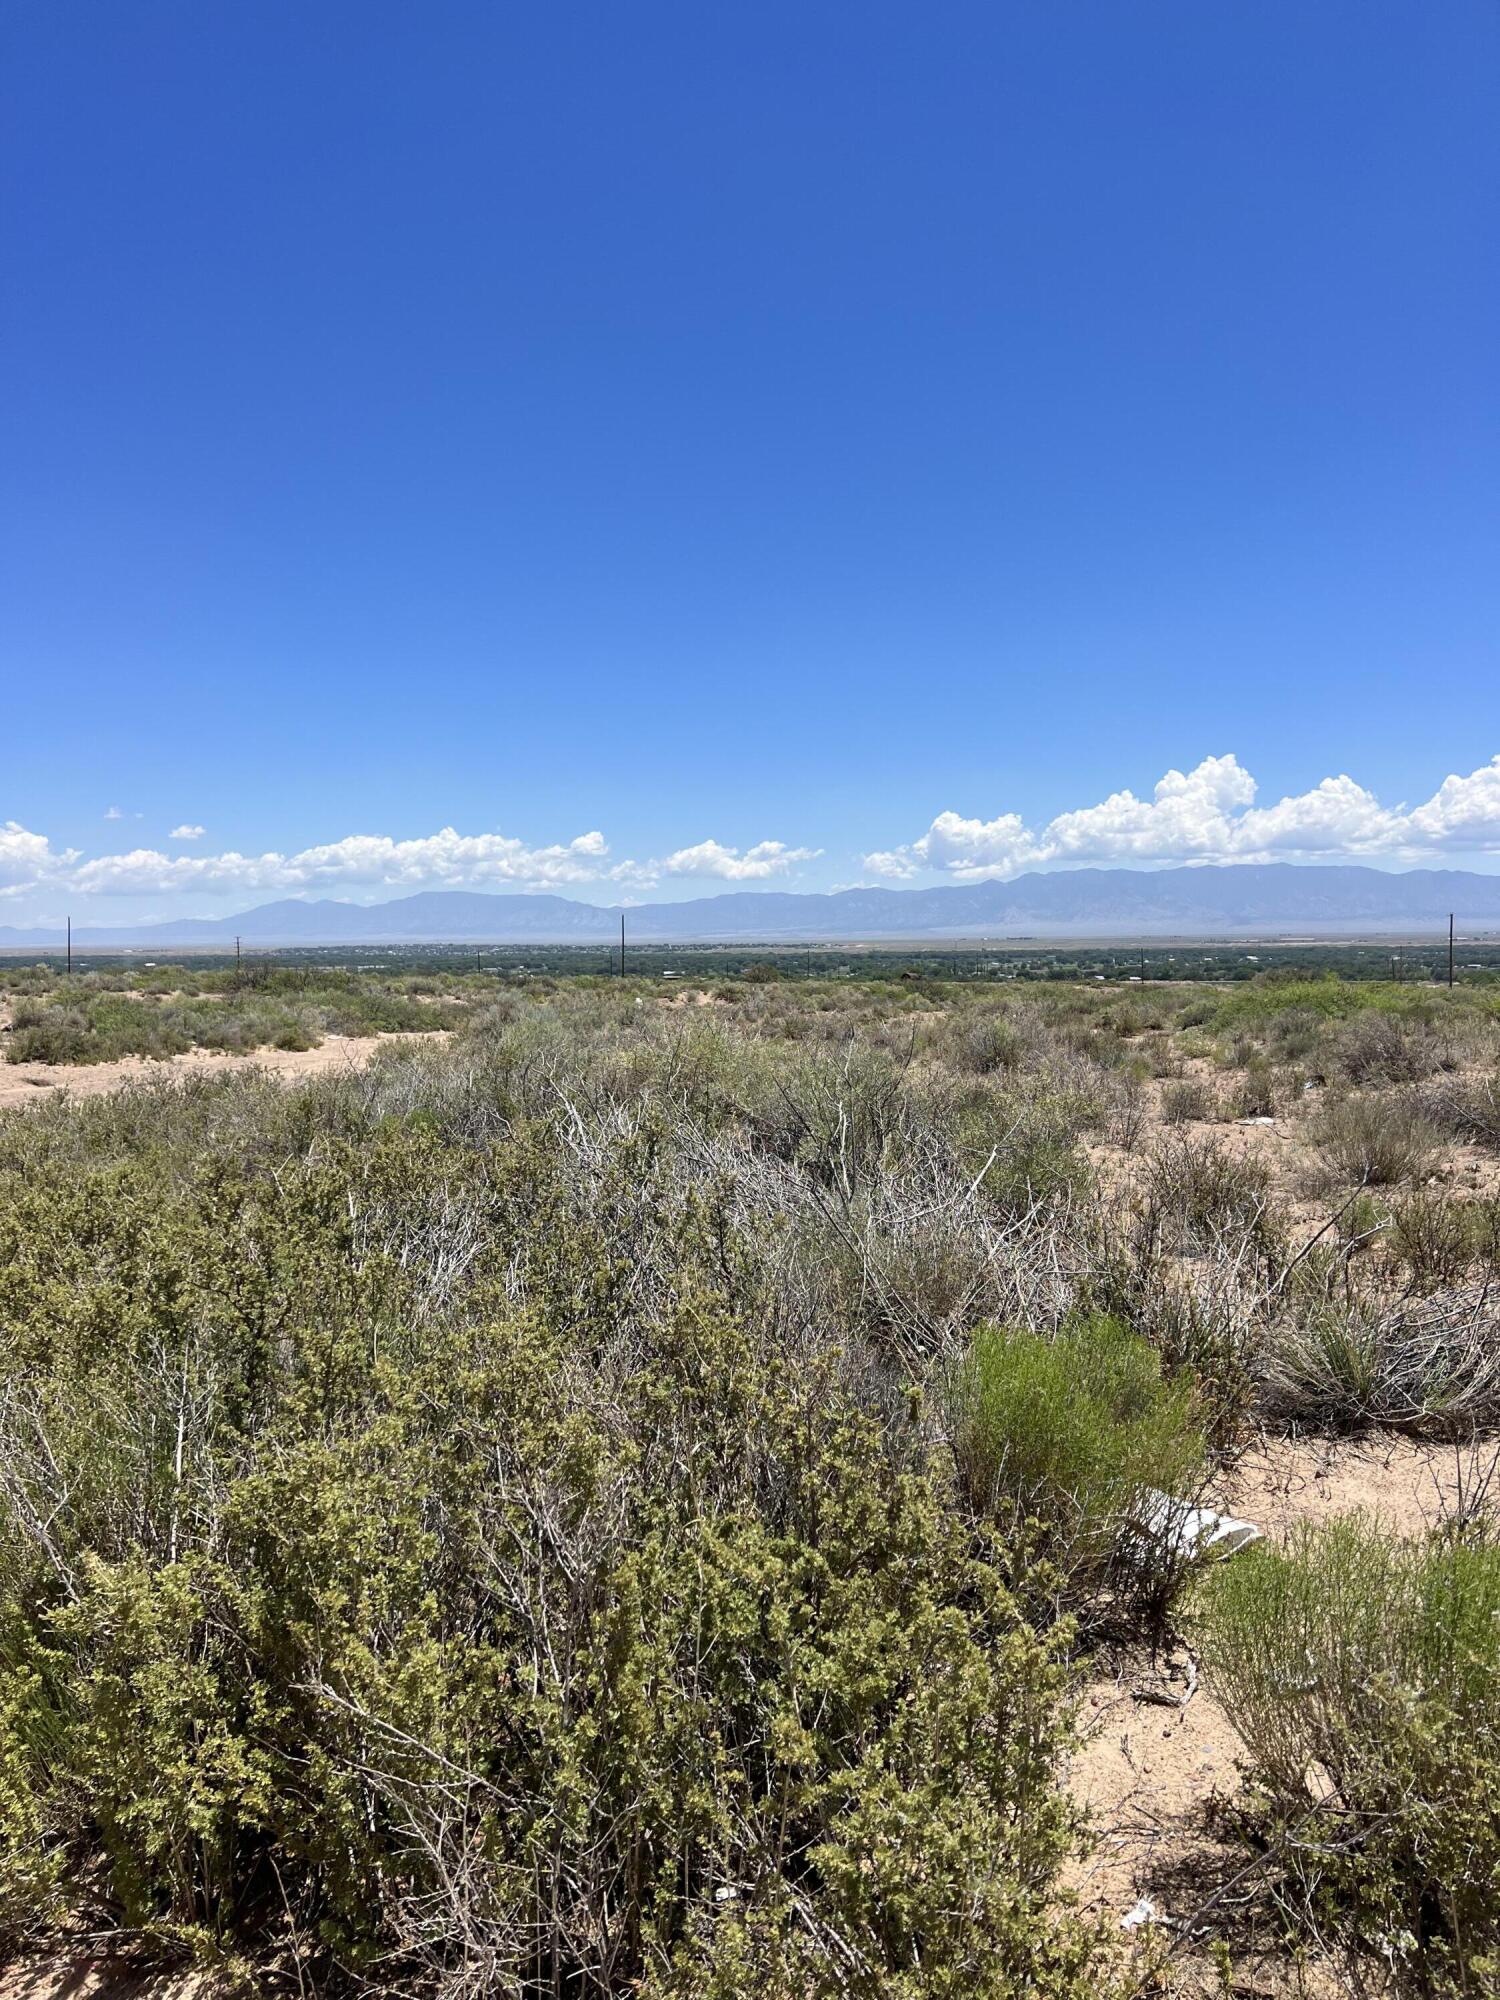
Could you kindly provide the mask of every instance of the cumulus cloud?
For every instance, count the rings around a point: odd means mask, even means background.
[[[1025,868],[1283,860],[1427,860],[1446,852],[1500,852],[1500,755],[1467,776],[1448,776],[1430,800],[1414,808],[1387,806],[1347,774],[1326,778],[1308,791],[1256,807],[1257,783],[1233,754],[1207,757],[1190,771],[1168,770],[1146,800],[1124,789],[1091,806],[1066,811],[1039,828],[1029,828],[1015,812],[985,820],[943,811],[920,837],[904,846],[865,855],[866,871],[889,880],[907,880],[926,870],[966,881],[1007,878]]]
[[[298,894],[336,889],[410,891],[422,888],[559,889],[593,884],[648,889],[665,875],[749,881],[777,876],[819,851],[768,839],[742,851],[709,839],[659,860],[615,859],[601,831],[589,830],[564,843],[536,846],[504,833],[462,834],[450,826],[411,840],[364,833],[292,852],[169,853],[145,845],[120,853],[86,856],[77,850],[54,850],[47,838],[11,821],[0,830],[0,895],[13,897],[44,886],[63,888],[80,897],[111,896]],[[173,828],[173,841],[197,842],[206,830],[194,823]]]
[[[450,827],[431,835],[400,841],[384,835],[356,835],[289,854],[273,851],[251,856],[233,850],[214,855],[171,856],[146,848],[84,861],[73,871],[73,884],[83,893],[111,894],[222,889],[293,892],[330,886],[401,888],[509,886],[527,888],[611,879],[607,844],[596,830],[565,844],[536,847],[502,834],[462,835]]]
[[[1451,848],[1485,848],[1494,845],[1496,827],[1500,824],[1500,754],[1466,777],[1448,776],[1431,799],[1408,815],[1411,826],[1427,840]]]
[[[863,855],[863,864],[866,872],[880,878],[896,881],[908,880],[918,873],[918,864],[911,849],[885,851],[877,850]]]
[[[60,872],[79,859],[78,850],[57,850],[52,848],[47,837],[31,832],[13,819],[0,824],[0,895],[14,895],[56,879]]]
[[[979,817],[944,810],[917,839],[864,855],[865,879],[901,883],[924,877],[962,881],[1007,878],[1026,868],[1295,860],[1376,860],[1409,865],[1448,856],[1500,855],[1500,755],[1466,775],[1451,775],[1422,803],[1388,805],[1346,773],[1326,778],[1306,791],[1259,805],[1256,781],[1232,753],[1166,772],[1146,797],[1124,789],[1033,826],[1012,810]],[[741,848],[707,838],[657,858],[616,858],[600,830],[589,830],[565,842],[538,845],[501,833],[463,834],[451,827],[409,839],[363,833],[289,852],[201,852],[202,827],[190,822],[172,828],[171,839],[195,850],[167,852],[143,845],[121,853],[86,855],[12,821],[0,822],[0,897],[13,909],[29,891],[84,897],[249,897],[340,892],[401,893],[423,888],[649,890],[665,880],[746,883],[784,878],[823,850],[769,839]]]
[[[674,852],[660,864],[662,871],[672,876],[699,876],[738,881],[763,879],[784,873],[795,864],[814,859],[822,852],[818,849],[795,848],[774,840],[762,841],[743,851],[710,839]]]
[[[115,821],[123,819],[126,815],[117,805],[110,805],[106,810],[103,816],[106,821]]]

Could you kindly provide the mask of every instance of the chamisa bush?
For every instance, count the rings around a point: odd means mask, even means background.
[[[1283,1551],[1262,1545],[1212,1572],[1197,1618],[1205,1663],[1244,1741],[1264,1823],[1260,1829],[1317,1934],[1344,1939],[1393,1969],[1402,1992],[1476,1996],[1500,1991],[1500,1546],[1489,1532],[1452,1530],[1424,1543],[1392,1540],[1357,1515],[1300,1531]]]
[[[1052,1567],[1064,1602],[1088,1621],[1162,1613],[1185,1578],[1187,1562],[1176,1533],[1200,1481],[1207,1453],[1194,1384],[1186,1372],[1164,1378],[1159,1354],[1148,1342],[1110,1318],[1095,1315],[1050,1336],[1002,1327],[982,1327],[952,1375],[948,1391],[952,1444],[961,1486],[974,1512],[997,1521],[1012,1537],[1028,1536],[1032,1552]]]

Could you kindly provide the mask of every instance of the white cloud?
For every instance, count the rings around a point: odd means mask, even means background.
[[[910,850],[877,851],[863,855],[863,864],[866,871],[880,878],[897,881],[911,879],[918,871],[918,863],[912,858]]]
[[[536,846],[499,833],[465,835],[448,826],[431,835],[401,840],[384,835],[360,834],[293,852],[171,853],[143,846],[123,852],[86,857],[77,850],[53,849],[47,838],[11,821],[0,828],[0,896],[14,898],[47,885],[84,897],[306,894],[339,890],[412,891],[423,888],[562,889],[594,884],[649,889],[665,874],[749,881],[780,875],[819,851],[766,840],[742,851],[710,839],[659,860],[614,859],[602,833],[592,829],[566,842]],[[205,829],[188,823],[171,830],[174,841],[198,841]]]
[[[110,805],[106,810],[103,816],[106,821],[115,821],[123,819],[126,815],[117,805]]]
[[[1169,770],[1146,800],[1122,789],[1095,805],[1063,812],[1039,829],[1029,829],[1015,812],[984,820],[943,811],[920,837],[906,845],[865,855],[865,868],[889,879],[909,879],[925,869],[965,881],[1006,878],[1027,867],[1286,860],[1429,860],[1447,851],[1500,852],[1500,755],[1468,776],[1448,776],[1431,799],[1415,808],[1383,806],[1373,793],[1342,773],[1269,807],[1255,807],[1256,782],[1232,754],[1207,758],[1189,771]]]
[[[216,855],[171,856],[147,848],[85,861],[72,877],[80,892],[108,894],[221,889],[294,892],[329,886],[389,887],[393,888],[507,886],[526,888],[612,879],[607,846],[600,832],[585,833],[567,844],[533,848],[518,839],[498,834],[464,835],[448,827],[432,835],[402,841],[379,835],[356,835],[289,854],[273,851],[249,856],[232,850]]]
[[[30,831],[14,820],[0,824],[0,895],[13,896],[57,878],[60,872],[78,859],[78,850],[54,850],[47,837]]]
[[[922,878],[970,881],[1007,877],[1031,867],[1347,859],[1412,864],[1448,856],[1500,855],[1500,755],[1466,775],[1450,775],[1423,803],[1388,805],[1346,773],[1328,777],[1303,792],[1258,806],[1256,780],[1231,754],[1165,773],[1146,797],[1125,788],[1031,827],[1013,810],[982,818],[944,810],[917,839],[863,856],[866,879],[900,883]],[[183,897],[228,899],[349,892],[373,895],[437,888],[648,891],[664,880],[749,883],[782,878],[823,851],[769,839],[741,848],[707,838],[658,858],[615,858],[601,831],[588,830],[565,842],[537,845],[500,833],[463,834],[451,827],[409,839],[364,833],[290,852],[165,852],[147,846],[87,857],[13,821],[0,823],[0,896],[10,909],[45,890],[48,908],[62,897]],[[205,829],[187,822],[171,830],[174,842],[200,843]]]
[[[989,821],[963,817],[950,811],[941,813],[911,850],[895,850],[898,857],[908,852],[923,866],[957,873],[967,879],[1012,873],[1034,860],[1034,842],[1017,814],[1006,814]]]
[[[775,840],[763,841],[743,851],[710,839],[674,852],[660,864],[662,871],[673,876],[699,876],[738,881],[763,879],[784,873],[796,864],[814,859],[822,852],[818,849],[794,848]]]
[[[1500,824],[1500,754],[1466,777],[1448,776],[1431,799],[1408,815],[1410,825],[1425,838],[1442,845],[1459,848],[1486,848],[1494,844],[1496,826]]]
[[[1281,799],[1274,807],[1247,811],[1231,828],[1233,843],[1245,855],[1338,854],[1353,858],[1390,851],[1407,839],[1409,826],[1400,807],[1390,810],[1381,806],[1375,795],[1346,775],[1326,778],[1306,793]],[[1499,813],[1494,824],[1500,829]]]
[[[1098,805],[1058,816],[1045,830],[1040,844],[1054,857],[1097,857],[1150,861],[1221,856],[1229,851],[1232,813],[1254,801],[1255,783],[1232,755],[1208,758],[1189,773],[1169,770],[1156,785],[1152,802],[1139,801],[1128,789],[1114,794]]]

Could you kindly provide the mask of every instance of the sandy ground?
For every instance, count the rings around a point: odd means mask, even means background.
[[[1375,1514],[1389,1532],[1417,1536],[1474,1502],[1488,1481],[1492,1498],[1500,1498],[1500,1447],[1493,1443],[1476,1449],[1418,1442],[1390,1434],[1357,1440],[1298,1439],[1256,1443],[1238,1460],[1214,1503],[1254,1523],[1274,1539],[1283,1539],[1295,1524],[1360,1510]]]
[[[245,2000],[245,1989],[215,1981],[202,1971],[186,1970],[177,1975],[133,1970],[118,1958],[81,1956],[61,1962],[54,1958],[28,1958],[0,1970],[0,2000],[232,2000]]]
[[[318,1046],[307,1050],[262,1049],[245,1055],[198,1049],[169,1059],[130,1057],[107,1063],[67,1066],[36,1063],[0,1064],[0,1109],[42,1102],[57,1096],[82,1097],[106,1093],[132,1081],[255,1069],[291,1081],[341,1068],[362,1068],[385,1043],[436,1039],[447,1032],[438,1029],[421,1035],[388,1033],[359,1038],[328,1035]]]
[[[1086,1908],[1116,1922],[1148,1897],[1179,1947],[1186,1946],[1185,1984],[1192,1990],[1193,1934],[1212,1935],[1234,1896],[1244,1893],[1245,1852],[1215,1835],[1214,1808],[1240,1790],[1240,1743],[1229,1716],[1197,1678],[1196,1664],[1183,1647],[1155,1656],[1143,1653],[1124,1655],[1088,1684],[1083,1702],[1084,1741],[1069,1770],[1069,1789],[1091,1816],[1095,1845],[1069,1878]],[[1213,1502],[1282,1541],[1297,1524],[1364,1509],[1395,1533],[1417,1534],[1500,1487],[1500,1449],[1493,1445],[1474,1451],[1389,1437],[1366,1440],[1289,1439],[1259,1441],[1241,1456],[1213,1496]],[[1286,1965],[1272,1959],[1243,1969],[1239,1993],[1275,1995],[1293,1992]],[[1331,1968],[1309,1975],[1307,1993],[1346,1991]]]

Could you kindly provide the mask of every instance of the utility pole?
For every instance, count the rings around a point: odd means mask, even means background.
[[[625,975],[626,965],[626,950],[625,917],[622,910],[620,922],[620,947],[619,976],[623,979]]]
[[[67,970],[69,977],[71,974],[71,919],[70,915],[66,918],[67,932]]]
[[[236,949],[236,963],[237,981],[239,980],[242,970],[242,953],[240,936],[236,935],[235,941]]]
[[[1447,983],[1451,990],[1455,983],[1454,944],[1454,914],[1450,912],[1448,932],[1448,972]]]

